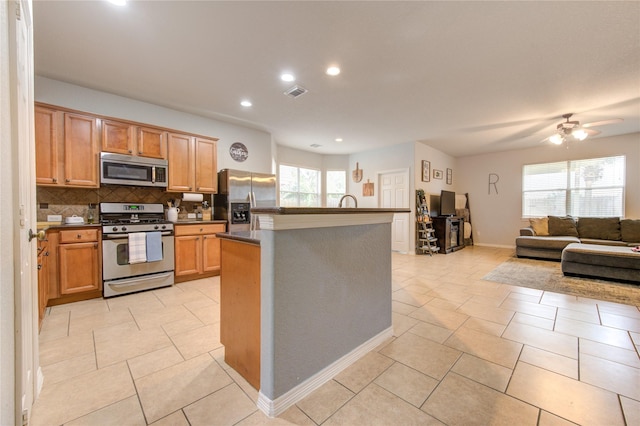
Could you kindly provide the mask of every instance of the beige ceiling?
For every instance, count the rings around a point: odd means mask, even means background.
[[[572,113],[583,123],[622,117],[624,122],[596,128],[602,132],[598,137],[640,132],[640,2],[473,2],[241,1],[132,1],[124,8],[102,1],[34,1],[35,74],[269,132],[279,144],[324,154],[346,154],[417,140],[454,156],[460,156],[534,146],[552,134],[563,113]],[[294,100],[282,93],[294,84],[281,82],[278,75],[288,69],[309,92]],[[329,64],[339,64],[343,72],[336,78],[323,73]],[[238,105],[246,97],[254,104],[249,110]]]

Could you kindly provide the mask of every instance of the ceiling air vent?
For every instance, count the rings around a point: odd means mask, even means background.
[[[283,93],[294,98],[296,98],[306,93],[307,93],[307,89],[297,85],[295,85]]]
[[[310,147],[314,148],[318,148],[322,146],[322,145],[314,143],[315,144],[311,144]]]

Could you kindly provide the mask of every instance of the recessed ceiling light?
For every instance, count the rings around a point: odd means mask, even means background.
[[[289,73],[282,73],[280,77],[282,81],[289,82],[291,82],[295,81],[295,77],[293,74]]]
[[[327,74],[331,76],[337,76],[341,71],[339,67],[335,66],[329,66],[331,67],[327,68],[326,73]]]
[[[252,102],[248,100],[244,100],[240,102],[241,106],[246,107],[250,107],[252,106]]]
[[[108,0],[108,2],[118,6],[125,6],[127,2],[127,0]]]
[[[336,142],[340,143],[341,142],[344,140],[341,138],[336,138],[335,141]]]

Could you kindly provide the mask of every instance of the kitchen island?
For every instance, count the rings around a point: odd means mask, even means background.
[[[254,372],[258,371],[259,381],[246,379],[259,390],[258,407],[269,416],[276,416],[323,384],[371,350],[392,336],[391,309],[391,224],[395,213],[406,213],[408,209],[345,208],[274,208],[252,208],[251,213],[259,217],[261,231],[249,233],[222,233],[217,236],[222,239],[221,302],[221,340],[227,352],[238,353],[224,330],[239,326],[228,322],[233,320],[233,309],[243,309],[247,320],[247,311],[259,309],[259,343],[254,340],[253,349],[245,347],[239,353],[251,354],[260,364],[246,366]],[[237,262],[250,245],[259,248],[259,279],[238,281]],[[228,298],[247,286],[254,286],[251,297]],[[256,273],[254,258],[252,268],[248,264],[241,268],[249,277]],[[234,305],[239,299],[250,302],[243,307]],[[252,326],[245,321],[246,328],[256,328],[258,323],[255,319]],[[242,375],[241,368],[233,367]]]

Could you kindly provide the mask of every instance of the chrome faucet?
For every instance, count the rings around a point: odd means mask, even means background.
[[[343,195],[339,201],[338,208],[341,208],[342,206],[343,200],[348,197],[352,198],[355,204],[355,208],[357,208],[357,201],[356,197],[350,194],[345,194],[344,197]]]

